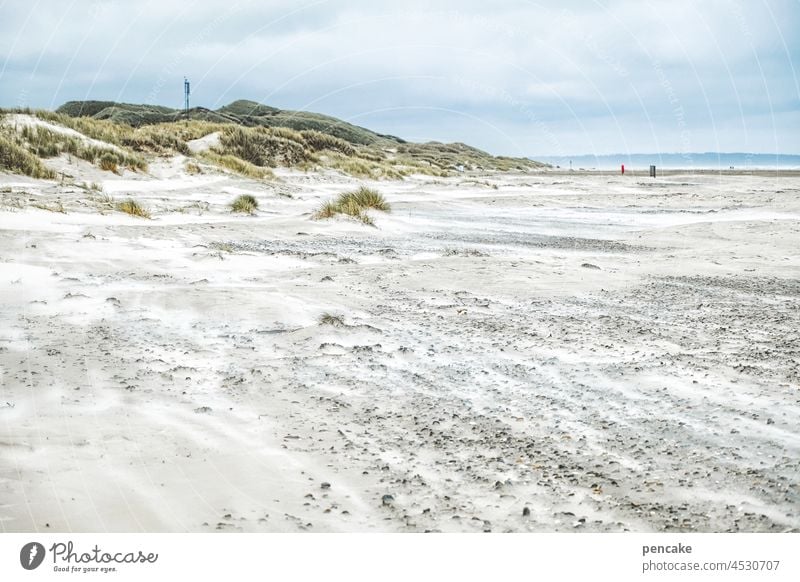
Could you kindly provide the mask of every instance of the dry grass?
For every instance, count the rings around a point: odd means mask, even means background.
[[[335,327],[341,327],[345,325],[344,320],[341,316],[328,313],[324,313],[320,316],[319,321],[319,325],[329,325]]]
[[[184,213],[192,212],[199,216],[210,210],[210,203],[203,201],[195,201],[185,206],[182,206],[176,209],[177,212]]]
[[[187,142],[223,129],[226,125],[197,120],[188,120],[148,125],[136,128],[129,125],[86,117],[72,117],[64,114],[47,111],[37,111],[33,113],[39,118],[75,130],[88,137],[124,148],[129,148],[135,151],[162,154],[180,153],[186,155],[190,153]]]
[[[113,211],[116,205],[114,198],[108,194],[99,191],[89,198],[94,204],[97,210],[102,214]]]
[[[221,154],[215,151],[208,150],[198,154],[202,159],[218,167],[228,170],[245,177],[257,179],[271,179],[275,176],[270,169],[257,166],[232,155]]]
[[[347,156],[352,156],[356,154],[356,149],[348,142],[335,136],[314,130],[304,130],[300,132],[301,138],[309,148],[315,151],[320,151],[327,150],[337,152]]]
[[[31,203],[31,207],[51,212],[58,213],[67,214],[62,202],[58,200],[52,204],[48,204],[36,202]]]
[[[108,153],[104,153],[100,158],[99,163],[99,168],[105,171],[110,171],[114,173],[118,173],[118,159],[112,154]]]
[[[252,195],[246,194],[242,194],[235,199],[231,204],[232,212],[237,212],[250,214],[254,214],[258,207],[258,202]]]
[[[133,216],[149,219],[151,216],[149,210],[133,199],[129,199],[115,205],[118,211],[126,213]]]
[[[184,166],[186,173],[190,175],[195,175],[202,174],[202,170],[201,170],[200,166],[195,163],[191,162],[187,162]]]
[[[349,156],[343,155],[337,152],[328,152],[323,161],[325,166],[355,177],[360,178],[381,180],[379,179],[398,180],[403,179],[403,173],[397,168],[387,161],[376,161],[359,156]]]
[[[365,224],[374,226],[374,221],[365,211],[370,210],[375,210],[383,212],[390,212],[391,208],[384,196],[375,190],[363,186],[356,190],[340,194],[334,201],[328,201],[311,217],[316,220],[331,218],[337,215],[342,214],[355,218]]]
[[[45,166],[37,156],[33,154],[25,148],[16,135],[9,135],[4,132],[0,134],[0,169],[14,173],[26,175],[38,179],[56,179],[56,173]]]
[[[376,190],[362,186],[354,192],[346,193],[341,196],[351,199],[362,208],[366,208],[373,209],[385,212],[390,212],[391,208],[385,197]]]
[[[293,166],[313,158],[312,153],[307,149],[302,137],[299,132],[286,128],[266,128],[262,127],[246,128],[236,126],[227,127],[221,132],[219,148],[213,148],[220,154],[233,156],[260,167]]]
[[[124,166],[132,170],[147,170],[147,163],[143,158],[132,153],[107,147],[88,144],[82,139],[50,130],[44,127],[28,126],[23,126],[20,131],[21,142],[32,153],[41,158],[55,157],[61,154],[69,154],[92,163],[97,163],[102,169],[117,172],[120,165]]]
[[[328,201],[319,208],[314,215],[314,219],[318,220],[332,218],[341,212],[336,202]]]

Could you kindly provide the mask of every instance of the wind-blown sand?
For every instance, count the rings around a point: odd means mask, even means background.
[[[102,182],[105,193],[121,200],[130,195],[152,208],[153,221],[107,211],[95,192],[0,174],[0,528],[5,531],[780,531],[800,529],[800,177],[675,175],[659,179],[546,173],[523,176],[477,176],[375,183],[393,206],[391,215],[373,214],[378,229],[349,220],[312,221],[309,214],[324,201],[362,182],[336,175],[279,171],[279,181],[265,184],[212,172],[186,177],[182,158],[156,162],[148,176],[128,173],[120,178],[66,158],[51,163],[82,180]],[[261,206],[257,216],[230,215],[227,205],[239,193],[255,194]],[[342,317],[343,326],[319,325],[324,312]],[[67,214],[34,208],[60,200]]]

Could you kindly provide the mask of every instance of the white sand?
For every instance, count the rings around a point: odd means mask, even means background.
[[[375,214],[376,229],[349,220],[310,221],[319,203],[360,182],[347,177],[280,171],[277,183],[259,183],[212,172],[187,177],[178,158],[155,163],[149,175],[112,176],[84,163],[50,162],[79,181],[100,182],[118,201],[131,195],[154,211],[150,221],[106,211],[96,195],[80,188],[0,174],[0,527],[4,531],[740,531],[781,531],[800,528],[800,178],[680,176],[659,179],[549,174],[428,179],[375,184],[393,204],[391,215]],[[257,217],[231,215],[226,206],[239,193],[252,193],[261,203]],[[318,324],[323,312],[343,317],[341,328]],[[67,214],[33,208],[61,201]]]

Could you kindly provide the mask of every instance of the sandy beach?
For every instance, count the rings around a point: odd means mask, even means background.
[[[800,176],[672,173],[658,178],[545,171],[365,182],[333,172],[278,171],[272,182],[245,179],[204,167],[203,174],[187,175],[182,155],[151,162],[149,172],[114,175],[63,155],[47,164],[74,177],[63,184],[0,173],[0,530],[7,532],[388,531],[782,532],[800,530]],[[380,191],[392,205],[391,214],[374,213],[375,228],[351,219],[311,220],[324,201],[363,183]],[[132,196],[151,209],[151,221],[112,211],[103,198]],[[256,196],[260,210],[253,216],[231,214],[228,204],[242,192]],[[97,181],[103,193],[75,185]]]

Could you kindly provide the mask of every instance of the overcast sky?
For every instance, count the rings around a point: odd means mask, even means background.
[[[583,153],[726,151],[800,153],[800,1],[723,0],[605,1],[442,0],[389,2],[353,0],[305,1],[263,0],[0,0],[0,106],[56,107],[67,100],[92,99],[181,106],[183,75],[189,76],[193,87],[192,104],[215,108],[242,97],[282,108],[324,112],[379,131],[414,140],[462,141],[498,153],[513,155],[559,155]]]

